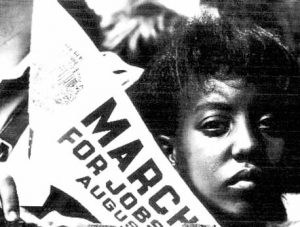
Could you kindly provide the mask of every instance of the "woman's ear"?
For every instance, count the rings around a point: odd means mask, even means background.
[[[177,161],[176,158],[176,149],[175,144],[174,137],[164,135],[160,135],[157,137],[157,141],[161,149],[168,159],[172,165],[172,166],[176,166]]]

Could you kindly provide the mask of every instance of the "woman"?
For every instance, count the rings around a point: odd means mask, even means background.
[[[299,75],[296,61],[286,48],[271,34],[257,26],[248,27],[226,22],[212,23],[208,20],[204,22],[194,21],[183,26],[171,39],[168,44],[156,58],[137,84],[128,91],[149,128],[174,166],[199,199],[222,226],[264,226],[271,222],[278,223],[286,221],[286,213],[280,196],[286,189],[281,182],[283,182],[285,169],[281,164],[286,153],[292,153],[296,144],[290,141],[291,135],[297,128],[296,114],[299,90]]]

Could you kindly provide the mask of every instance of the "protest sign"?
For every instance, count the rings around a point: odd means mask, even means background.
[[[215,220],[193,194],[168,161],[155,142],[124,90],[134,82],[142,73],[141,69],[128,65],[112,53],[104,52],[99,52],[76,22],[53,0],[35,1],[33,20],[32,44],[30,57],[31,65],[29,100],[30,126],[31,128],[30,157],[31,172],[38,172],[35,182],[38,186],[39,177],[46,184],[55,186],[74,198],[86,208],[100,223],[118,226],[151,226],[155,227],[166,226],[182,226],[186,223],[199,223],[210,226],[219,226]],[[22,194],[22,187],[19,187],[21,205],[32,205]],[[49,15],[51,11],[55,11],[55,17]],[[33,184],[32,187],[39,187]]]

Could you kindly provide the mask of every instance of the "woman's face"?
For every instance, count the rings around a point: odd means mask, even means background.
[[[226,215],[239,219],[249,217],[254,213],[258,213],[264,217],[263,210],[273,210],[269,205],[280,201],[280,193],[274,193],[279,183],[275,181],[277,172],[276,166],[283,152],[284,146],[284,141],[277,129],[280,124],[277,122],[276,111],[271,108],[274,100],[267,95],[261,95],[252,85],[244,86],[237,80],[223,82],[212,79],[208,81],[207,86],[213,88],[209,91],[202,93],[195,91],[191,101],[183,108],[174,152],[179,171],[195,193],[207,207]]]

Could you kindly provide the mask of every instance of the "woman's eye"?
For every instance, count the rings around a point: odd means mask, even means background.
[[[210,117],[201,121],[199,125],[197,125],[197,130],[201,131],[203,134],[209,137],[217,137],[221,136],[225,134],[229,131],[230,127],[230,119],[218,118],[212,117]]]
[[[281,131],[279,130],[281,126],[279,121],[277,120],[276,120],[274,116],[270,114],[267,114],[260,118],[259,122],[258,127],[261,131],[271,135],[271,136],[275,136]]]

